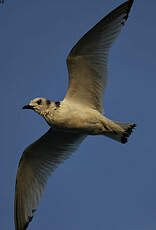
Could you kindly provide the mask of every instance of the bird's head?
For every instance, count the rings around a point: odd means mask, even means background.
[[[23,109],[29,109],[33,110],[38,113],[42,115],[45,113],[51,104],[52,102],[49,100],[45,98],[36,98],[32,100],[31,100],[29,104],[23,107]]]

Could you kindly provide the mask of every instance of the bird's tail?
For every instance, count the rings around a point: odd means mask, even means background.
[[[125,144],[128,140],[128,138],[131,134],[133,130],[136,126],[137,125],[133,123],[129,124],[131,123],[123,123],[112,121],[111,122],[111,129],[107,130],[109,131],[104,132],[104,135],[121,143]]]

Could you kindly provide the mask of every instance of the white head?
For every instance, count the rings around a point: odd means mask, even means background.
[[[32,100],[31,100],[29,104],[23,107],[23,109],[31,109],[40,114],[43,115],[50,106],[52,103],[51,101],[45,98],[36,98]]]

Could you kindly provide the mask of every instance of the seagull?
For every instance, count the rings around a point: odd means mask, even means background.
[[[36,98],[31,100],[29,104],[23,107],[23,109],[31,109],[43,117],[50,127],[48,131],[36,141],[27,147],[24,151],[19,163],[16,179],[14,207],[14,221],[16,230],[25,230],[28,226],[32,219],[35,211],[38,205],[48,179],[57,166],[70,156],[72,152],[76,150],[83,140],[89,135],[103,135],[121,143],[125,144],[136,125],[133,123],[123,123],[110,120],[103,115],[103,96],[105,91],[107,79],[107,70],[108,54],[111,47],[125,23],[127,19],[134,0],[128,0],[110,13],[100,21],[82,37],[72,49],[67,58],[67,63],[69,78],[69,83],[67,92],[63,101],[53,102],[44,98]]]

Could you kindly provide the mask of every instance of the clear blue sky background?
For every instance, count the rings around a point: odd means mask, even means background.
[[[77,152],[56,170],[49,180],[46,189],[34,218],[28,229],[37,230],[156,230],[156,156],[155,143],[156,127],[155,118],[156,113],[155,102],[156,80],[155,72],[156,64],[156,50],[155,46],[156,36],[156,0],[137,0],[134,4],[125,27],[110,52],[109,77],[104,103],[106,115],[111,119],[126,122],[134,122],[138,125],[136,130],[130,138],[128,144],[123,145],[101,136],[88,137],[82,144]],[[0,195],[0,228],[4,230],[14,229],[13,215],[14,186],[18,163],[24,148],[47,131],[48,126],[43,119],[31,111],[22,111],[22,107],[35,97],[40,96],[48,98],[54,101],[62,100],[66,92],[68,81],[66,64],[65,60],[69,51],[82,35],[111,10],[124,1],[106,0],[81,0],[77,1],[65,0],[29,0],[25,1],[21,0],[4,0],[5,4],[0,6],[0,65],[1,87],[0,93],[1,101],[1,129],[0,180],[1,184]]]

